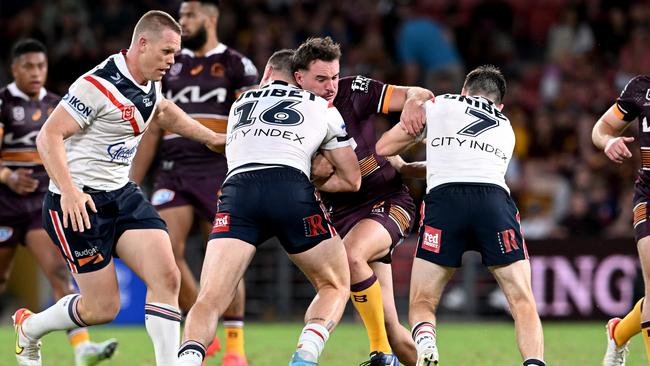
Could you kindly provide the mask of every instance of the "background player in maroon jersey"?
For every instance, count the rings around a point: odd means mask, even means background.
[[[329,194],[323,193],[323,200],[331,210],[333,222],[337,230],[344,239],[351,273],[352,302],[364,321],[370,341],[370,365],[397,365],[397,359],[390,353],[395,352],[401,362],[408,365],[415,365],[416,354],[413,342],[408,331],[399,323],[393,296],[390,256],[392,251],[408,234],[413,224],[415,210],[413,202],[398,173],[387,160],[375,153],[376,136],[373,115],[395,111],[402,111],[401,119],[423,121],[424,115],[421,105],[434,96],[431,92],[423,88],[394,86],[360,76],[339,79],[339,45],[328,38],[310,38],[299,47],[294,58],[294,75],[299,85],[332,102],[344,118],[349,135],[355,139],[357,146],[355,150],[362,173],[362,185],[358,192]],[[321,160],[325,171],[332,171],[326,161]]]
[[[631,122],[638,118],[639,124],[639,137],[642,165],[634,185],[633,225],[645,286],[645,297],[638,301],[633,310],[622,319],[616,318],[611,319],[607,324],[608,347],[603,362],[603,366],[617,366],[624,365],[628,350],[627,346],[631,337],[641,331],[648,359],[650,363],[650,304],[647,300],[650,289],[650,223],[648,217],[647,205],[650,198],[650,128],[647,121],[650,116],[650,76],[644,75],[633,78],[626,86],[614,105],[602,115],[593,128],[592,137],[593,142],[612,161],[619,164],[633,156],[626,144],[633,142],[634,138],[621,135]]]
[[[176,262],[181,272],[181,286],[179,304],[183,312],[187,313],[196,300],[198,292],[197,282],[185,259],[186,243],[193,225],[194,217],[198,218],[205,240],[212,227],[211,223],[216,207],[217,195],[227,171],[225,156],[216,154],[200,143],[166,132],[152,125],[142,139],[132,170],[132,178],[140,185],[151,164],[158,146],[160,163],[156,172],[153,192],[151,201],[167,223]],[[179,22],[183,28],[182,45],[183,49],[176,57],[176,61],[163,80],[163,93],[192,117],[216,132],[225,132],[230,107],[240,92],[257,85],[258,73],[251,61],[236,51],[219,42],[217,33],[218,1],[183,1],[179,11]],[[226,346],[223,365],[229,366],[247,365],[244,350],[243,321],[245,296],[243,281],[238,287],[238,295],[224,315]],[[215,337],[215,341],[208,349],[208,356],[219,350],[219,339]]]
[[[42,226],[41,209],[44,195],[47,190],[48,178],[37,151],[35,141],[36,135],[51,112],[60,100],[59,96],[48,91],[44,88],[48,67],[45,46],[32,38],[17,42],[13,49],[11,69],[14,81],[0,91],[0,294],[4,293],[11,270],[18,243],[24,244],[34,256],[47,278],[52,288],[55,300],[74,292],[70,275],[63,259]],[[111,357],[117,345],[115,339],[99,344],[90,343],[86,327],[68,331],[68,338],[75,351],[75,365],[93,365],[104,359]]]

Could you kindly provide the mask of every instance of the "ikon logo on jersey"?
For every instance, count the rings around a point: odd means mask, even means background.
[[[230,214],[228,213],[216,213],[213,225],[212,233],[227,232],[229,231],[230,227]]]
[[[424,228],[424,232],[421,245],[422,249],[430,251],[435,253],[439,253],[441,244],[441,240],[442,230],[438,229],[425,225]]]

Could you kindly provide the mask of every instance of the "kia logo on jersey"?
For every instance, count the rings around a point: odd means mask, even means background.
[[[122,111],[122,119],[127,120],[129,120],[133,118],[134,117],[135,107],[136,106],[130,105],[126,105],[128,106],[123,106]]]

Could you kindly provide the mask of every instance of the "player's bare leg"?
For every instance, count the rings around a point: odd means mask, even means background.
[[[178,296],[180,284],[180,274],[175,262],[168,234],[164,231],[159,229],[140,229],[138,230],[127,230],[119,239],[116,248],[117,253],[120,257],[145,283],[147,287],[145,310],[145,325],[148,333],[153,342],[157,366],[174,365],[176,358],[176,350],[179,344],[181,315],[178,306]]]
[[[643,305],[641,310],[641,321],[642,335],[646,351],[648,362],[650,362],[650,334],[647,333],[650,331],[650,258],[650,236],[647,236],[640,239],[637,244],[643,275],[645,287],[645,296]]]
[[[27,247],[37,261],[38,265],[42,269],[52,288],[54,296],[57,300],[66,295],[74,293],[74,289],[71,280],[70,271],[56,246],[52,242],[47,232],[43,229],[32,230],[27,233],[25,241]]]
[[[0,294],[3,294],[6,290],[7,285],[11,272],[16,251],[16,246],[4,246],[0,248]]]
[[[544,345],[542,325],[538,315],[535,301],[532,290],[531,281],[531,272],[530,261],[526,260],[522,260],[503,266],[490,267],[490,270],[499,284],[505,295],[509,305],[510,310],[515,322],[515,329],[518,347],[524,361],[528,360],[543,361]]]
[[[239,239],[227,238],[221,238],[208,241],[201,277],[200,291],[196,302],[187,316],[184,332],[184,341],[180,348],[178,365],[201,365],[205,356],[206,347],[214,338],[219,316],[226,310],[235,294],[237,284],[241,279],[255,252],[255,247]]]
[[[379,262],[372,262],[370,265],[378,279],[381,286],[384,310],[385,325],[390,345],[394,353],[398,358],[401,363],[407,366],[415,366],[417,354],[414,342],[409,332],[399,321],[398,314],[396,308],[393,289],[392,269],[390,264]]]
[[[438,363],[438,351],[436,339],[436,311],[444,288],[456,269],[449,267],[444,267],[418,258],[414,258],[411,276],[409,307],[409,323],[412,329],[412,335],[417,351],[417,365],[433,365]]]
[[[80,289],[80,294],[73,294],[65,296],[59,300],[54,305],[39,313],[32,313],[26,309],[19,309],[13,316],[17,339],[16,350],[16,356],[20,364],[40,364],[40,340],[44,335],[57,330],[69,330],[92,325],[110,322],[117,315],[120,306],[118,285],[113,262],[111,261],[106,267],[90,273],[78,273],[72,274]],[[33,363],[34,360],[39,360],[38,363]]]
[[[222,363],[222,366],[247,366],[248,364],[245,353],[244,342],[244,327],[245,297],[245,280],[242,278],[237,285],[236,291],[232,301],[222,316],[225,335],[225,351]],[[208,355],[210,348],[208,347]]]
[[[379,222],[369,219],[363,219],[356,224],[346,235],[344,239],[350,271],[351,297],[353,304],[359,313],[365,325],[369,341],[371,358],[391,358],[392,351],[386,334],[381,285],[368,262],[378,259],[388,254],[392,240],[387,230]],[[391,364],[387,361],[382,364]]]
[[[28,231],[25,241],[27,247],[37,261],[39,266],[45,274],[52,288],[54,297],[57,301],[67,295],[75,293],[68,267],[56,247],[52,242],[46,231],[42,229],[37,229]],[[75,356],[75,364],[79,366],[94,365],[112,356],[117,346],[117,342],[114,338],[101,343],[95,343],[91,342],[87,328],[83,327],[68,331],[68,338],[70,343],[74,350]]]
[[[290,255],[290,259],[298,266],[310,281],[317,292],[305,315],[305,326],[302,331],[291,363],[306,365],[316,364],[330,334],[341,318],[350,294],[350,277],[346,257],[345,248],[339,236],[335,237],[323,241],[313,248],[302,253]]]
[[[196,300],[198,293],[198,286],[197,281],[187,263],[185,256],[186,242],[191,229],[194,217],[194,210],[192,206],[188,205],[180,206],[162,209],[159,212],[162,219],[166,222],[176,264],[181,273],[181,280],[179,298],[179,306],[183,313],[187,313]]]

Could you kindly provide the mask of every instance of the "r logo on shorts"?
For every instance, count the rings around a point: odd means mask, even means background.
[[[481,254],[483,264],[487,266],[505,265],[524,259],[528,259],[528,255],[520,226],[517,208],[509,194],[500,186],[491,184],[459,183],[443,184],[429,191],[425,197],[423,221],[420,228],[415,257],[446,267],[461,267],[463,252],[470,251],[477,251]]]

